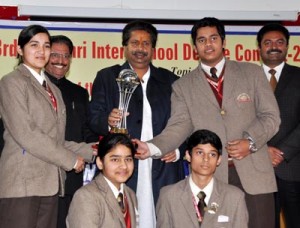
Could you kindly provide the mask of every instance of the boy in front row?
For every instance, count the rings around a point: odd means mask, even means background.
[[[236,187],[224,183],[213,177],[216,167],[221,163],[222,144],[220,138],[214,133],[208,130],[198,130],[192,134],[188,140],[187,145],[186,159],[190,162],[191,174],[185,179],[173,185],[167,186],[161,189],[156,209],[157,217],[157,228],[177,228],[188,227],[215,228],[219,227],[244,228],[248,228],[248,213],[244,197],[244,193]]]
[[[67,227],[72,228],[80,228],[84,227],[91,228],[105,227],[122,228],[133,228],[137,227],[137,202],[135,194],[131,189],[124,184],[133,173],[134,165],[133,158],[136,150],[128,137],[123,134],[110,134],[103,137],[98,146],[98,155],[96,159],[97,166],[101,171],[90,184],[82,187],[76,192],[71,203],[67,219]]]

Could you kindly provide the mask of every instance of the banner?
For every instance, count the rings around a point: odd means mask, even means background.
[[[73,57],[70,70],[67,76],[70,80],[86,88],[90,92],[91,86],[97,72],[101,69],[117,64],[123,64],[125,60],[124,57],[124,51],[121,42],[122,30],[125,24],[105,23],[84,23],[62,22],[48,22],[20,21],[0,20],[0,78],[4,75],[12,71],[17,64],[17,38],[22,28],[31,24],[39,24],[48,28],[51,35],[66,35],[73,41],[74,45]],[[198,59],[196,54],[193,49],[190,33],[192,25],[172,25],[154,24],[158,30],[159,34],[153,60],[154,65],[166,68],[178,75],[181,76],[189,72],[198,65]],[[225,56],[229,59],[233,60],[251,62],[260,64],[260,59],[256,44],[256,34],[261,26],[226,26],[226,43]],[[300,32],[300,26],[286,26],[291,34],[288,56],[287,57],[287,62],[292,65],[300,66],[300,44],[299,40]]]

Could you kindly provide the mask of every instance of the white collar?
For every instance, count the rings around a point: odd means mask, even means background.
[[[34,70],[30,67],[23,63],[23,64],[30,72],[34,77],[35,78],[36,78],[41,85],[42,85],[42,84],[45,79],[45,75],[43,70],[42,69],[41,74],[39,74]]]
[[[197,194],[201,191],[205,192],[206,196],[205,198],[205,202],[208,206],[208,203],[210,199],[213,189],[214,182],[214,178],[212,178],[210,182],[202,189],[201,189],[196,185],[192,179],[191,174],[189,177],[189,184],[194,197],[197,203],[198,203],[199,199],[198,200]]]
[[[221,61],[217,64],[215,65],[217,66],[213,66],[217,69],[216,75],[217,73],[218,78],[219,77],[224,67],[225,63],[225,58],[223,57]],[[210,71],[211,67],[212,66],[209,66],[201,62],[200,61],[200,65],[203,70],[209,75],[211,75]]]
[[[103,175],[104,178],[107,182],[113,193],[116,199],[118,197],[119,193],[122,193],[124,196],[124,186],[123,182],[120,186],[120,190],[118,190],[116,186],[108,179]]]
[[[279,81],[280,76],[283,68],[285,64],[285,62],[282,62],[282,63],[278,65],[274,68],[270,68],[270,67],[264,64],[262,66],[266,76],[267,76],[267,79],[270,80],[271,76],[269,72],[270,69],[272,69],[276,70],[275,76],[277,81]]]

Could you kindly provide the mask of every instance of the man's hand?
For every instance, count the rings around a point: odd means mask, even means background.
[[[142,160],[146,159],[150,157],[150,151],[148,147],[147,143],[141,141],[137,139],[132,139],[133,145],[134,143],[137,149],[137,153],[136,151],[135,157],[136,159],[140,159]]]
[[[284,153],[278,149],[274,147],[268,147],[268,151],[272,162],[273,167],[277,167],[284,159],[283,155]]]
[[[116,108],[114,108],[111,112],[108,117],[108,125],[111,127],[116,127],[119,122],[121,121],[122,117],[122,110],[120,110]],[[129,114],[129,112],[127,112],[126,115],[127,117]]]
[[[76,173],[79,173],[83,171],[85,167],[85,163],[84,159],[80,156],[79,157],[78,155],[76,164],[75,169],[74,167]]]
[[[176,150],[172,151],[164,155],[161,159],[161,160],[166,162],[167,163],[173,162],[176,161],[177,157],[176,155],[176,151],[174,151]]]
[[[237,140],[229,141],[225,147],[229,155],[233,158],[238,159],[236,160],[240,160],[242,159],[250,154],[249,147],[249,141],[246,139],[239,139]]]
[[[111,127],[116,127],[119,122],[121,119],[122,115],[121,110],[120,110],[116,108],[114,108],[111,112],[108,117],[108,125]]]

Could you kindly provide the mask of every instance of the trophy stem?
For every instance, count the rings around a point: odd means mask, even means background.
[[[121,119],[117,125],[117,126],[111,128],[111,133],[120,133],[127,134],[128,136],[127,123],[127,116],[128,108],[131,97],[133,93],[136,88],[140,83],[138,76],[133,70],[129,69],[123,69],[119,74],[118,78],[116,78],[116,81],[118,85],[119,91],[119,109],[121,113]]]

